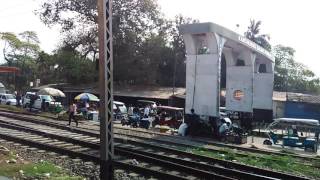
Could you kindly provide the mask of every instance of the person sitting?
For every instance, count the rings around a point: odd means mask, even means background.
[[[82,112],[85,118],[88,119],[88,112],[90,108],[90,105],[87,100],[84,105],[84,107]]]
[[[134,114],[139,115],[140,111],[138,107],[134,107],[133,110],[133,116]]]
[[[291,128],[287,128],[288,134],[288,136],[292,136],[293,134],[293,130]]]
[[[166,112],[164,111],[163,110],[160,114],[160,119],[161,121],[165,121],[165,119],[167,116]]]
[[[292,128],[293,132],[293,136],[296,137],[300,136],[298,134],[298,133],[296,125],[293,125]]]
[[[186,120],[186,123],[188,128],[186,134],[192,135],[196,135],[196,134],[198,131],[197,126],[198,128],[199,120],[199,116],[196,114],[194,109],[191,109],[190,111],[191,113]]]
[[[227,131],[228,132],[230,124],[229,122],[225,122],[225,120],[219,128],[219,133],[220,139],[223,139],[226,135]]]

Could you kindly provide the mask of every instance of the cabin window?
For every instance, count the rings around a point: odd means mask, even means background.
[[[237,59],[236,64],[236,66],[245,66],[245,61],[241,59]]]
[[[202,47],[198,49],[198,54],[209,54],[210,52],[209,48],[205,46]]]
[[[244,96],[244,92],[240,90],[235,90],[233,94],[234,99],[240,101]]]
[[[261,73],[267,73],[267,71],[266,64],[261,64],[260,63],[258,72]]]
[[[200,34],[195,34],[193,37],[196,47],[196,54],[200,55],[203,54],[209,54],[210,52],[208,39],[207,39],[208,37],[206,33],[202,33]]]

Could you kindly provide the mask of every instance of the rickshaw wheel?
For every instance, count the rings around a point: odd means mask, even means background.
[[[132,126],[135,128],[139,127],[138,126],[138,125],[135,121]]]
[[[263,144],[266,145],[272,145],[272,142],[268,139],[267,139],[263,141]]]
[[[153,120],[151,124],[153,128],[158,124],[154,121]]]

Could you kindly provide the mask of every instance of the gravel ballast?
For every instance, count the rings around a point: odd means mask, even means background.
[[[9,141],[4,140],[0,138],[0,146],[7,148],[11,151],[15,152],[20,158],[30,162],[36,163],[44,161],[50,162],[60,167],[65,170],[66,174],[70,176],[80,176],[85,179],[92,180],[100,180],[99,173],[100,175],[100,165],[92,162],[87,162],[80,159],[73,159],[67,156],[62,155],[52,152],[50,152],[34,148]],[[127,172],[123,170],[115,169],[114,172],[114,180],[145,180],[146,178],[131,172]]]

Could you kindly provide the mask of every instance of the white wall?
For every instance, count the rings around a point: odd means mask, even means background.
[[[261,47],[247,39],[231,31],[212,23],[205,23],[201,24],[191,24],[182,26],[181,29],[186,47],[187,56],[186,75],[186,103],[185,110],[188,115],[193,107],[198,115],[219,117],[220,93],[220,70],[222,49],[225,56],[227,65],[226,96],[226,110],[245,112],[253,112],[253,108],[272,110],[273,68],[272,57],[270,58]],[[269,74],[256,73],[260,64],[267,64],[266,68]],[[234,92],[238,90],[243,92],[243,98],[234,98]],[[244,60],[245,66],[235,66],[238,59]]]
[[[226,110],[245,112],[253,112],[252,103],[253,105],[253,74],[254,68],[253,66],[256,55],[248,49],[244,49],[239,52],[241,53],[235,53],[229,49],[224,51],[227,63],[226,87]],[[237,99],[234,97],[235,91],[239,91],[239,90],[243,92],[243,96],[241,99]],[[239,59],[243,60],[245,64],[244,66],[236,66],[238,58]]]
[[[227,68],[226,96],[226,110],[245,112],[252,112],[253,90],[252,92],[253,86],[253,70],[251,66],[230,66],[228,67]],[[234,92],[237,90],[241,90],[244,94],[244,95],[240,100],[234,98]]]
[[[186,66],[186,101],[185,110],[187,114],[192,112],[189,111],[194,108],[196,114],[215,117],[219,116],[220,87],[220,69],[222,49],[225,42],[225,39],[214,33],[205,33],[203,34],[185,34],[184,38],[186,46],[187,55]],[[202,50],[204,49],[208,50],[204,52],[198,50]]]
[[[204,54],[200,55],[187,55],[186,84],[186,110],[185,108],[186,113],[190,113],[190,110],[193,108],[197,114],[201,115],[214,116],[218,116],[217,108],[218,101],[217,95],[219,92],[217,84],[218,64],[218,54]]]
[[[273,78],[273,73],[255,73],[254,75],[253,102],[253,108],[257,109],[261,109],[272,110],[273,104],[272,98],[273,94],[273,82],[274,76]]]
[[[276,118],[280,118],[284,117],[285,106],[285,102],[279,101],[273,101],[273,117]]]

